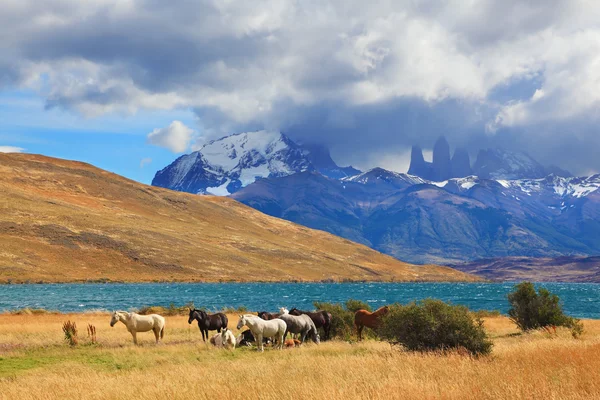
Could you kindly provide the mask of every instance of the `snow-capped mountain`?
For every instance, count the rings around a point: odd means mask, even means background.
[[[600,174],[584,178],[564,178],[553,175],[537,179],[486,179],[475,176],[449,179],[441,182],[434,182],[409,174],[401,174],[376,168],[354,176],[335,181],[314,173],[297,174],[292,176],[261,180],[235,193],[233,198],[268,214],[311,227],[324,230],[364,244],[403,260],[419,263],[449,263],[496,257],[539,257],[588,256],[600,254]]]
[[[317,170],[324,175],[333,177],[337,175],[344,176],[361,172],[351,167],[339,167],[332,160],[327,149],[319,146],[301,147],[280,132],[262,130],[237,134],[209,142],[197,151],[180,157],[167,167],[157,172],[151,185],[198,194],[209,194],[223,196],[229,195],[261,178],[286,176],[300,172]]]
[[[403,173],[399,173],[383,169],[384,168],[374,168],[370,170],[351,177],[343,178],[342,182],[353,182],[368,185],[387,185],[391,187],[399,189],[419,184],[428,183],[426,180],[416,176]]]
[[[284,176],[299,172],[315,169],[303,154],[303,150],[283,134],[274,131],[264,131],[248,132],[229,136],[210,142],[197,151],[179,158],[171,164],[157,173],[152,182],[153,185],[192,193],[222,195],[228,195],[253,182],[258,178]]]

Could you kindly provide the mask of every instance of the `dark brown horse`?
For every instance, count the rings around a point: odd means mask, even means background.
[[[355,324],[357,331],[358,341],[362,340],[362,331],[364,327],[374,328],[378,327],[381,322],[381,317],[389,312],[389,306],[384,306],[372,312],[362,309],[355,312]]]
[[[312,312],[300,310],[296,308],[292,308],[288,313],[296,316],[304,314],[308,315],[312,320],[317,328],[322,328],[324,332],[323,340],[329,340],[330,336],[331,325],[332,317],[331,313],[324,311],[318,311]]]
[[[198,320],[198,326],[202,334],[203,341],[207,341],[205,340],[208,339],[208,330],[216,330],[220,333],[222,329],[227,327],[228,323],[228,319],[226,315],[222,313],[217,313],[210,315],[204,311],[195,309],[190,309],[189,314],[188,323],[191,324],[193,320]]]
[[[280,313],[272,313],[265,311],[261,311],[257,313],[258,317],[264,320],[272,320],[277,318],[282,314]]]

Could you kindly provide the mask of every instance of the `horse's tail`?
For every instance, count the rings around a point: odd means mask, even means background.
[[[161,340],[164,336],[164,324],[163,327],[161,328],[160,335]]]

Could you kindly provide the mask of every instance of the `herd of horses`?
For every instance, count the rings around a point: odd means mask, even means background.
[[[312,311],[305,311],[293,308],[289,311],[285,308],[281,308],[279,313],[270,313],[262,310],[256,314],[244,314],[239,316],[237,327],[238,331],[245,326],[249,328],[242,332],[236,338],[228,326],[228,317],[223,313],[208,314],[205,310],[189,309],[188,324],[196,320],[204,342],[208,340],[214,345],[220,347],[233,348],[244,345],[250,346],[255,343],[259,351],[264,351],[264,344],[272,343],[275,347],[280,349],[284,346],[296,346],[304,343],[308,338],[318,345],[321,341],[318,329],[322,329],[324,341],[330,339],[333,317],[331,313],[322,310]],[[132,312],[114,311],[109,325],[113,327],[117,322],[122,322],[133,337],[133,342],[137,345],[137,333],[153,331],[157,344],[164,336],[165,318],[157,314],[143,315]],[[355,312],[354,323],[359,341],[362,340],[362,332],[364,327],[375,328],[380,324],[381,317],[389,311],[388,306],[384,306],[373,312],[362,309]],[[209,331],[218,331],[215,335],[209,338]],[[287,334],[298,335],[291,339],[287,339]]]

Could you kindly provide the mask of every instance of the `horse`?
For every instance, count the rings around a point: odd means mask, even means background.
[[[331,313],[324,311],[308,312],[310,311],[304,311],[294,308],[288,312],[291,315],[296,315],[296,316],[304,314],[308,315],[312,320],[317,328],[323,328],[324,334],[324,340],[329,340],[331,327],[332,315]]]
[[[389,312],[389,308],[387,305],[380,308],[373,312],[362,309],[355,312],[355,324],[357,331],[358,341],[362,340],[362,331],[364,327],[374,328],[378,327],[381,321],[381,317]]]
[[[216,333],[209,339],[209,343],[216,347],[222,347],[223,345],[223,340],[221,334],[222,333]]]
[[[224,328],[221,333],[221,337],[222,345],[226,348],[230,348],[235,349],[236,343],[236,339],[232,331],[227,328]]]
[[[263,340],[264,337],[273,337],[277,339],[277,347],[282,350],[283,346],[283,337],[287,328],[286,324],[282,319],[268,320],[264,320],[252,314],[239,315],[239,320],[237,326],[237,330],[241,329],[244,325],[249,328],[256,339],[257,346],[257,350],[264,351]]]
[[[189,309],[189,315],[188,322],[190,325],[195,318],[198,322],[198,326],[202,334],[203,341],[207,341],[205,340],[208,339],[208,330],[217,330],[218,333],[221,333],[221,329],[228,327],[228,319],[226,315],[222,313],[218,313],[210,315],[203,310]]]
[[[140,315],[134,312],[114,311],[109,325],[112,327],[119,321],[123,323],[131,334],[133,338],[133,342],[137,345],[137,332],[142,332],[153,331],[157,344],[164,336],[165,318],[157,314],[144,315]]]
[[[287,348],[300,346],[301,342],[297,339],[286,339],[284,343],[284,346]]]
[[[285,340],[288,332],[295,334],[300,334],[300,339],[301,343],[305,342],[307,336],[310,335],[310,337],[314,343],[319,344],[320,340],[317,329],[312,319],[308,315],[304,314],[297,316],[289,314],[283,314],[278,318],[285,321],[287,327],[286,331],[284,335]]]
[[[251,346],[251,344],[255,342],[255,340],[254,336],[250,330],[249,329],[244,331],[239,334],[236,340],[237,344],[236,342],[237,347],[242,346]],[[272,341],[268,338],[263,338],[263,343],[268,345]]]
[[[281,307],[279,313],[270,313],[266,311],[260,311],[257,313],[258,317],[259,317],[265,320],[271,320],[275,319],[284,314],[288,314],[289,312],[285,307]]]

